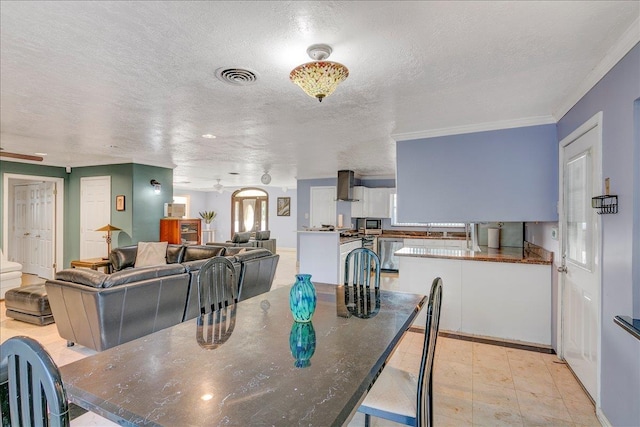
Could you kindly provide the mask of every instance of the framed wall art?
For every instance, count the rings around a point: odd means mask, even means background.
[[[117,195],[116,198],[116,210],[119,211],[125,211],[125,195]]]
[[[290,197],[278,197],[277,200],[277,216],[290,216]]]

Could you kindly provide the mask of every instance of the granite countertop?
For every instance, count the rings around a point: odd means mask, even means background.
[[[448,248],[406,247],[395,252],[396,256],[450,259],[513,263],[530,264],[551,265],[553,261],[552,253],[534,245],[529,244],[525,242],[525,248],[517,248],[505,247],[498,249],[492,249],[485,246],[480,246],[481,251],[472,251],[464,249]]]
[[[409,231],[405,231],[383,230],[383,234],[377,237],[387,238],[385,237],[396,238],[428,239],[447,240],[465,240],[466,236],[464,232],[446,232],[446,236],[444,232],[427,232]]]

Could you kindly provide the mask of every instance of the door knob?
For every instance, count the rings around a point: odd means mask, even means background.
[[[566,266],[562,265],[557,268],[557,271],[560,273],[567,273],[568,271]]]

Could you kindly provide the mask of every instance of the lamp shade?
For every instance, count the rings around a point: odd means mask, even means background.
[[[110,224],[108,224],[104,226],[93,231],[121,231],[121,229]]]
[[[309,96],[317,98],[321,102],[323,98],[333,93],[339,84],[347,78],[349,74],[348,69],[343,65],[335,62],[327,61],[317,61],[303,64],[293,69],[290,74],[290,80],[304,90]]]

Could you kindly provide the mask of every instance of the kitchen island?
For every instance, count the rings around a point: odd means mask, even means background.
[[[311,280],[335,285],[340,284],[344,281],[344,265],[347,254],[352,250],[362,246],[362,239],[359,237],[341,237],[339,231],[304,231],[298,231],[299,245],[299,272],[312,275]]]
[[[460,249],[419,247],[404,247],[395,253],[400,259],[399,280],[397,290],[414,293],[419,292],[428,293],[429,285],[435,277],[443,278],[443,298],[440,328],[447,331],[517,341],[546,346],[551,345],[551,254],[525,242],[525,248],[513,248],[491,249],[483,246],[479,252]],[[425,313],[421,313],[414,323],[415,327],[425,328]]]

